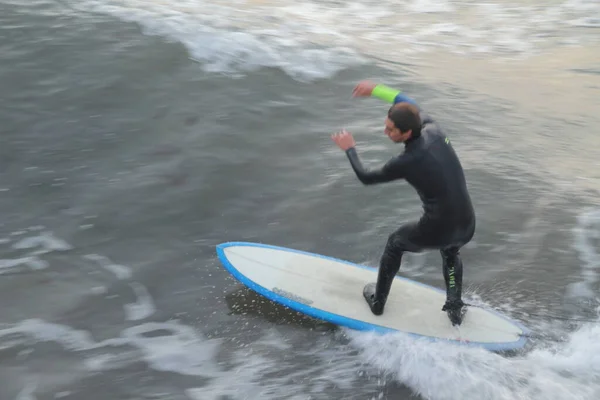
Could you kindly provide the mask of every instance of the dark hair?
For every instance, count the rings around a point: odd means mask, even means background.
[[[412,130],[412,136],[415,137],[419,136],[421,132],[421,121],[418,109],[412,104],[405,102],[394,104],[388,111],[388,117],[402,133]]]

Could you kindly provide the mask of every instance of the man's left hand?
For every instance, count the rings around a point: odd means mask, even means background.
[[[336,133],[331,136],[333,141],[336,143],[341,150],[345,151],[356,146],[355,140],[350,132],[347,132],[345,129],[340,132]]]

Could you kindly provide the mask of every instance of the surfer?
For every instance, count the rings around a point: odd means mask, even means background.
[[[355,141],[351,133],[344,130],[332,135],[332,140],[345,152],[356,175],[363,184],[370,185],[404,179],[416,190],[423,204],[423,213],[420,219],[405,224],[389,235],[385,248],[381,257],[376,283],[369,283],[364,287],[363,295],[374,315],[382,315],[393,280],[399,269],[404,252],[419,252],[436,248],[441,253],[446,290],[446,301],[441,310],[447,312],[452,325],[460,325],[465,311],[462,295],[463,266],[459,250],[473,238],[476,223],[473,206],[467,188],[462,166],[450,142],[438,124],[418,106],[414,100],[397,90],[367,81],[362,81],[354,88],[353,97],[375,97],[393,104],[389,109],[385,121],[384,132],[394,143],[404,143],[404,152],[392,158],[379,169],[370,170],[364,168],[358,155]]]

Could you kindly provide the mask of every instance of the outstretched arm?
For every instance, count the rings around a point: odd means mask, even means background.
[[[404,178],[404,169],[399,159],[392,159],[381,168],[372,170],[365,169],[359,157],[355,147],[346,150],[346,154],[357,177],[364,185],[369,185],[388,182],[394,180]]]
[[[368,81],[362,81],[358,83],[353,92],[353,96],[358,97],[376,97],[386,102],[395,104],[401,102],[408,102],[418,107],[417,103],[411,98],[405,95],[399,90],[387,86],[382,84],[378,84]]]
[[[394,89],[387,86],[380,84],[376,84],[373,88],[371,92],[371,96],[378,98],[389,103],[397,104],[401,102],[407,102],[412,104],[418,108],[418,104],[413,99],[408,96],[404,95],[400,90]]]
[[[405,155],[394,157],[381,168],[377,170],[366,170],[362,164],[356,150],[356,144],[351,133],[344,130],[341,131],[332,135],[332,139],[346,154],[356,175],[361,182],[366,185],[387,182],[398,179],[404,178],[407,164],[407,159]]]
[[[353,92],[353,96],[358,97],[376,97],[386,102],[396,104],[402,102],[406,102],[412,104],[419,110],[423,124],[435,123],[434,122],[433,118],[424,111],[421,108],[414,99],[404,94],[399,90],[387,86],[382,84],[378,84],[368,81],[361,81],[355,88]]]

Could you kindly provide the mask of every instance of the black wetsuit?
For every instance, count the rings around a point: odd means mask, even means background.
[[[368,301],[374,314],[381,314],[395,275],[399,270],[403,252],[418,252],[428,249],[439,249],[443,260],[443,270],[447,291],[447,301],[442,310],[449,311],[451,322],[460,324],[460,318],[455,321],[455,317],[450,313],[460,311],[463,305],[461,298],[462,280],[462,263],[459,253],[460,248],[472,239],[475,229],[475,215],[461,164],[449,140],[435,122],[428,116],[421,112],[422,127],[420,135],[405,142],[405,151],[387,162],[380,170],[365,170],[355,149],[349,149],[346,153],[358,178],[363,184],[368,185],[403,179],[413,186],[422,200],[424,212],[419,220],[405,224],[390,235],[381,259],[377,283],[365,289],[365,297],[372,296]]]

